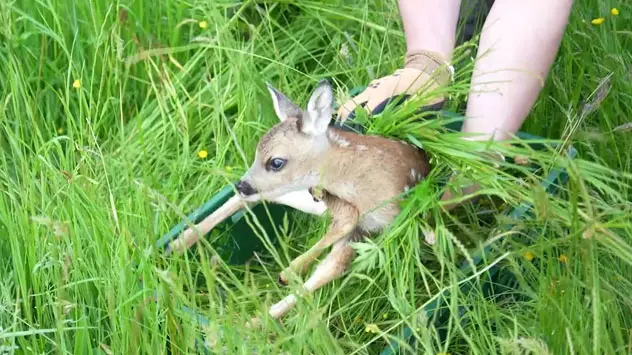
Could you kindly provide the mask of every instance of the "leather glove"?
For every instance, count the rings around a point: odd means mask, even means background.
[[[388,103],[398,99],[397,105],[412,96],[426,91],[439,89],[449,84],[454,70],[439,53],[427,51],[420,51],[407,54],[402,68],[397,70],[391,74],[371,81],[365,90],[345,103],[338,109],[337,118],[341,123],[356,116],[354,110],[359,106],[366,110],[369,115],[375,115],[381,113]],[[427,106],[421,108],[427,110],[439,110],[443,105],[445,98],[441,93],[435,93]]]

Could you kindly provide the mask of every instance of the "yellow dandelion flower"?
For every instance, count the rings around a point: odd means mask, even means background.
[[[523,256],[527,261],[529,261],[533,260],[534,256],[531,252],[528,251],[524,253]]]
[[[198,157],[202,159],[206,158],[208,156],[208,152],[205,150],[200,150],[198,153]]]
[[[74,81],[72,85],[75,88],[80,88],[81,86],[81,81],[78,79],[74,80]]]
[[[380,331],[378,326],[377,325],[372,323],[373,324],[367,324],[365,328],[365,332],[367,332],[376,333],[376,335]]]
[[[601,25],[605,20],[605,18],[601,17],[600,18],[596,18],[591,21],[592,24],[595,25]]]
[[[61,127],[57,129],[57,133],[60,134],[61,134],[65,131],[62,130],[64,129],[62,128]]]
[[[232,166],[225,166],[225,170],[228,172],[232,172],[233,168]]]
[[[568,259],[567,255],[563,254],[559,256],[558,260],[563,263],[567,263],[568,261]]]
[[[200,21],[199,23],[199,27],[202,29],[206,29],[208,26],[208,25],[207,21]]]
[[[614,16],[618,16],[619,14],[619,10],[616,8],[612,8],[611,10],[611,14]]]

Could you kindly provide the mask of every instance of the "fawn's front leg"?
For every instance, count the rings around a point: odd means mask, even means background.
[[[295,272],[302,276],[305,273],[314,260],[320,256],[323,251],[342,239],[346,237],[355,229],[358,222],[359,214],[358,210],[352,205],[344,201],[331,196],[328,204],[332,214],[332,221],[325,236],[321,239],[307,251],[297,257],[290,263],[289,267],[282,271],[279,277],[279,282],[284,285],[287,285],[291,273]]]

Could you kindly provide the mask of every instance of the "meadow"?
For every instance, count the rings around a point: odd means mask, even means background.
[[[577,0],[560,50],[541,95],[521,130],[560,145],[558,149],[534,151],[523,145],[493,147],[508,157],[524,156],[543,168],[536,174],[509,163],[497,168],[478,153],[488,149],[487,143],[462,140],[458,133],[442,132],[440,120],[415,120],[417,101],[368,122],[368,133],[401,138],[424,146],[438,166],[434,173],[408,195],[402,215],[386,233],[357,245],[358,257],[347,275],[301,301],[281,325],[267,320],[262,331],[246,330],[242,324],[299,285],[279,286],[276,275],[295,256],[310,247],[327,228],[327,220],[292,212],[277,222],[277,243],[262,235],[265,247],[245,265],[229,265],[219,258],[210,238],[183,255],[164,257],[155,247],[156,240],[225,185],[235,182],[252,162],[256,140],[277,121],[265,84],[267,80],[303,106],[316,82],[325,77],[335,85],[338,104],[348,98],[349,90],[398,69],[406,46],[395,1],[285,1],[281,2],[102,0],[0,0],[0,354],[136,354],[196,353],[196,343],[212,353],[378,354],[391,342],[400,343],[400,349],[426,354],[632,354],[632,143],[632,22],[632,5],[627,1]],[[482,185],[481,198],[449,213],[441,212],[440,182],[455,170]],[[455,53],[456,79],[448,90],[450,111],[460,112],[465,101],[477,41],[462,43]],[[498,266],[510,279],[506,292],[482,292],[489,268]],[[542,171],[567,170],[568,180],[553,196],[540,187]],[[512,219],[502,211],[526,201],[533,206],[531,217],[514,222],[509,230],[498,229]],[[421,309],[438,298],[445,300],[444,321],[434,322]],[[458,268],[485,245],[494,248],[468,275]],[[402,325],[411,328],[416,350],[397,340]],[[464,277],[475,282],[469,294],[458,290]],[[200,324],[182,305],[207,317],[209,324]],[[436,240],[429,244],[423,234],[433,229]],[[578,152],[574,160],[565,153],[571,145]],[[435,218],[432,226],[425,223],[429,214]]]

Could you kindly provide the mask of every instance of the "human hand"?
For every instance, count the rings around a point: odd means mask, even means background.
[[[381,113],[388,104],[397,100],[396,105],[400,104],[411,96],[428,91],[432,91],[443,87],[449,83],[453,70],[441,56],[436,53],[424,51],[407,54],[403,68],[397,70],[391,74],[371,81],[363,92],[344,103],[338,110],[337,117],[341,122],[355,117],[355,109],[359,106],[366,110],[368,114],[373,115]],[[445,99],[442,94],[438,93],[433,96],[428,104],[421,109],[427,110],[437,110],[442,107]]]

